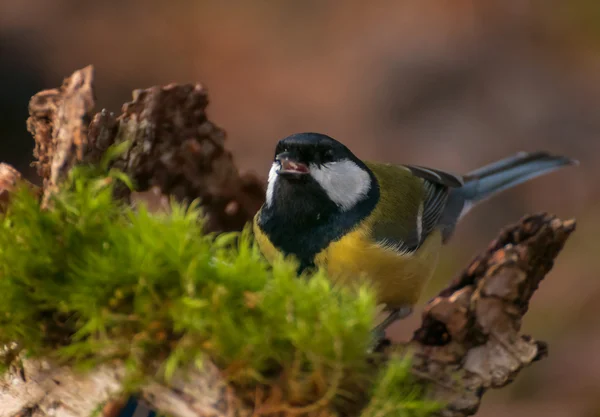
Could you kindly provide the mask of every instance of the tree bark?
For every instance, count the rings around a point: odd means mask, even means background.
[[[60,88],[40,92],[31,99],[28,126],[35,138],[38,172],[44,180],[40,194],[43,205],[71,167],[78,162],[98,162],[111,144],[130,139],[132,145],[128,152],[117,159],[113,164],[131,175],[142,192],[132,196],[123,190],[121,198],[149,198],[157,208],[165,207],[161,196],[169,195],[181,200],[199,199],[209,219],[206,228],[210,231],[239,230],[250,219],[263,202],[264,184],[254,176],[240,174],[224,144],[226,134],[206,117],[207,95],[200,85],[171,85],[135,91],[132,102],[125,104],[119,117],[104,110],[94,115],[93,68],[87,67],[68,77]],[[414,374],[431,385],[430,395],[446,404],[440,415],[451,417],[472,415],[477,411],[483,394],[489,389],[505,386],[525,367],[547,355],[547,345],[520,333],[521,323],[532,296],[575,227],[574,220],[563,221],[546,213],[526,217],[513,226],[508,227],[444,290],[425,306],[421,325],[411,340],[402,345],[384,347],[386,353],[408,349],[414,356]],[[124,366],[118,363],[105,365],[85,374],[42,360],[24,359],[0,379],[0,417],[51,416],[65,417],[88,416],[99,409],[104,417],[114,417],[122,405],[119,395],[123,384]],[[196,370],[175,377],[169,386],[151,380],[141,389],[140,397],[154,409],[179,417],[205,417],[271,415],[240,399],[233,388],[226,384],[215,367],[208,363],[202,373]],[[21,175],[3,163],[0,170],[0,208],[9,203],[10,192]],[[327,410],[319,410],[309,415],[327,415]]]
[[[552,267],[554,260],[575,228],[574,220],[562,221],[554,216],[546,214],[538,214],[525,217],[516,225],[505,228],[496,240],[464,270],[461,275],[436,297],[428,303],[424,310],[422,323],[409,345],[415,352],[414,371],[421,377],[434,382],[434,398],[448,402],[442,416],[464,416],[474,414],[479,407],[482,395],[490,388],[500,388],[510,383],[523,368],[547,356],[548,350],[547,344],[520,333],[522,319],[528,309],[531,298],[541,282]]]

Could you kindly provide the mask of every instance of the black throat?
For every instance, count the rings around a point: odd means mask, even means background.
[[[274,188],[272,205],[264,204],[257,220],[260,228],[269,238],[273,245],[287,255],[294,255],[300,263],[300,272],[308,268],[314,267],[314,257],[332,242],[338,240],[352,230],[373,211],[379,199],[379,188],[376,178],[369,169],[372,185],[367,195],[350,210],[343,211],[330,199],[322,188],[309,174],[296,178],[277,178]]]

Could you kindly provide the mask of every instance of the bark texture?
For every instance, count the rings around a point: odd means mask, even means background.
[[[231,154],[225,147],[225,133],[205,116],[209,98],[200,84],[170,85],[134,91],[132,101],[124,104],[120,116],[104,110],[94,115],[93,67],[89,66],[74,73],[64,81],[60,88],[42,91],[30,99],[28,128],[34,136],[36,144],[34,152],[38,173],[43,179],[43,197],[44,203],[70,168],[77,162],[98,162],[110,145],[130,140],[131,147],[125,155],[114,162],[114,166],[127,172],[134,180],[139,191],[155,190],[149,195],[141,194],[142,198],[160,194],[172,196],[181,201],[199,199],[207,217],[206,228],[210,231],[238,231],[259,208],[264,200],[264,184],[255,175],[238,173]],[[123,189],[122,198],[131,197]]]
[[[461,275],[427,305],[423,313],[423,321],[409,345],[416,353],[415,370],[419,376],[434,383],[434,397],[449,403],[442,415],[455,417],[475,414],[487,389],[504,387],[525,367],[547,355],[548,349],[546,344],[520,333],[522,319],[528,309],[531,298],[541,282],[553,266],[554,260],[575,228],[574,220],[562,221],[554,216],[546,214],[538,214],[526,217],[514,226],[508,227],[490,244],[489,248],[472,262]]]
[[[43,178],[43,204],[46,204],[48,197],[58,186],[59,181],[78,160],[82,161],[84,148],[87,142],[87,130],[94,105],[93,84],[93,67],[89,66],[81,70],[75,72],[69,77],[65,79],[62,86],[57,89],[44,90],[32,97],[29,106],[30,117],[27,122],[28,129],[34,137],[36,145],[34,155],[37,159],[36,165],[38,174]]]
[[[45,361],[33,360],[25,360],[21,366],[0,379],[0,417],[88,417],[99,411],[102,417],[116,417],[124,402],[118,396],[123,387],[124,367],[120,364],[104,365],[84,374],[78,373],[67,367],[57,366]],[[142,390],[141,396],[149,406],[168,415],[182,417],[213,416],[251,416],[250,408],[237,399],[232,389],[225,384],[217,369],[208,363],[202,372],[193,371],[186,373],[185,377],[176,375],[169,386],[150,381]]]
[[[207,95],[201,85],[171,85],[135,91],[131,102],[125,104],[119,116],[104,110],[94,115],[93,68],[87,67],[72,74],[60,88],[40,92],[31,99],[28,126],[36,141],[37,168],[44,181],[41,193],[43,204],[75,163],[98,162],[110,144],[128,140],[133,146],[113,164],[130,174],[143,191],[134,197],[149,199],[159,208],[166,208],[164,196],[169,195],[183,201],[199,198],[209,218],[207,228],[212,231],[239,230],[251,218],[263,202],[264,186],[260,179],[239,173],[225,145],[225,133],[206,117]],[[563,221],[546,213],[526,217],[507,229],[444,290],[426,305],[421,325],[412,340],[401,346],[387,346],[385,352],[409,349],[415,354],[414,375],[432,384],[431,396],[448,404],[439,415],[456,417],[475,414],[485,390],[505,386],[525,367],[547,355],[547,345],[520,333],[521,323],[532,296],[575,227],[574,220]],[[0,417],[51,416],[65,417],[88,416],[96,410],[106,417],[115,416],[122,405],[119,393],[123,383],[123,366],[118,363],[103,366],[85,374],[44,361],[25,360],[0,378]],[[213,417],[263,415],[285,415],[257,410],[257,404],[242,401],[233,388],[227,385],[216,368],[209,363],[203,372],[192,371],[188,376],[176,376],[169,387],[152,380],[141,390],[140,397],[155,409],[176,417]],[[10,193],[20,174],[3,163],[0,167],[0,204],[8,205]],[[329,415],[328,410],[316,410],[307,415]],[[123,191],[122,198],[133,197]]]

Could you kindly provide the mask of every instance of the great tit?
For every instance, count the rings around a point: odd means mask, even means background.
[[[269,171],[265,202],[254,218],[253,229],[257,244],[267,260],[272,262],[278,254],[294,257],[299,264],[299,272],[316,267],[324,268],[330,279],[337,283],[348,284],[365,280],[374,285],[379,303],[383,305],[389,316],[377,327],[380,331],[396,320],[409,315],[425,284],[433,274],[441,247],[451,236],[459,220],[478,203],[502,191],[538,176],[578,162],[569,158],[544,152],[522,153],[485,166],[462,176],[421,166],[366,162],[358,158],[343,144],[326,135],[317,133],[299,133],[283,138],[276,146],[274,161]]]

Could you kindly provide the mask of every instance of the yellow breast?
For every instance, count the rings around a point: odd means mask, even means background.
[[[392,308],[415,304],[418,300],[424,286],[434,272],[442,243],[440,231],[433,231],[418,250],[411,254],[403,254],[390,248],[386,248],[373,242],[368,237],[368,228],[359,228],[334,242],[315,257],[315,264],[325,269],[333,281],[342,284],[350,284],[360,282],[367,282],[373,284],[378,294],[378,300]]]
[[[403,254],[388,248],[378,245],[368,238],[368,227],[360,227],[338,240],[332,243],[315,257],[315,265],[325,269],[332,280],[342,285],[352,285],[356,283],[371,283],[378,293],[378,301],[392,308],[415,304],[418,300],[424,286],[434,272],[442,243],[440,231],[433,231],[418,250],[411,254]],[[271,262],[281,253],[254,222],[254,232],[256,241],[266,259]]]

